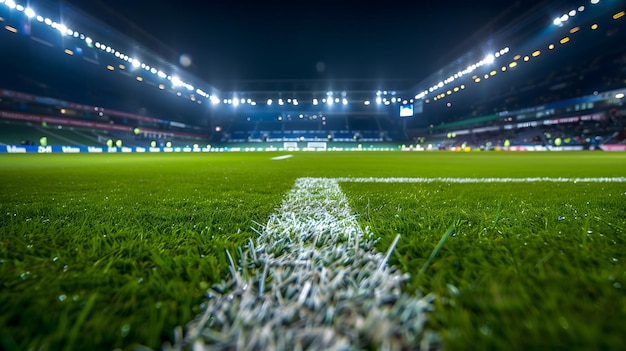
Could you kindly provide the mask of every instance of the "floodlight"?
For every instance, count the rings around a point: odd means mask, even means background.
[[[28,18],[32,18],[36,15],[34,10],[28,7],[24,10],[24,12]]]
[[[314,98],[312,103],[314,104],[312,105],[318,105],[318,103],[319,103],[317,98]]]
[[[485,63],[490,64],[494,62],[495,60],[495,59],[494,55],[490,54],[486,56],[484,60]]]
[[[268,99],[267,102],[268,107],[270,104],[271,106],[273,102],[272,99]]]
[[[6,0],[5,5],[11,9],[15,9],[16,7],[16,3],[12,0]]]
[[[171,80],[174,87],[181,86],[183,84],[179,77],[174,76],[173,78],[172,76],[172,80]],[[133,61],[133,65],[134,65],[136,64],[134,63],[139,61],[135,60]]]
[[[345,98],[343,98],[342,101],[343,105],[347,105],[348,104],[348,100]]]

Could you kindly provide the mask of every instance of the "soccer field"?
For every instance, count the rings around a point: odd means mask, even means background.
[[[299,211],[319,205],[322,211],[311,214],[316,226],[336,228],[338,218],[346,218],[338,227],[380,239],[371,243],[383,259],[371,260],[411,275],[401,286],[404,296],[433,297],[423,329],[391,324],[408,344],[390,343],[417,349],[422,336],[441,340],[444,349],[620,349],[626,341],[625,265],[626,223],[626,154],[591,152],[562,153],[436,152],[429,153],[377,152],[295,152],[288,158],[279,157],[288,153],[254,153],[46,155],[0,155],[0,337],[2,349],[132,349],[138,345],[160,350],[164,342],[175,343],[174,328],[190,323],[207,312],[207,291],[215,292],[214,286],[238,287],[227,284],[250,250],[250,242],[275,246],[260,253],[277,255],[280,230],[268,237],[272,216],[299,216]],[[380,349],[380,336],[347,331],[331,335],[359,348]],[[294,300],[315,313],[308,300],[327,296],[311,283],[296,288]],[[215,326],[203,325],[196,338],[226,346],[231,335],[216,336]],[[258,291],[273,291],[271,275],[257,265],[255,278],[264,282]],[[344,331],[332,314],[319,323],[331,329]],[[298,227],[282,221],[278,228],[292,234]],[[304,349],[320,340],[303,338]],[[315,241],[314,248],[326,255],[323,243]],[[245,268],[234,279],[243,279],[248,272]],[[243,322],[234,310],[235,324]],[[318,220],[323,214],[336,220]],[[349,270],[350,259],[340,267]],[[286,246],[298,252],[302,247]]]

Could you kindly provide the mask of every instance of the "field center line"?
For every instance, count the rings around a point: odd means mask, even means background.
[[[542,182],[565,183],[621,183],[626,182],[626,177],[618,177],[574,178],[559,177],[555,178],[545,177],[507,178],[467,178],[439,177],[427,178],[421,177],[415,178],[405,177],[407,178],[395,177],[377,177],[357,178],[343,177],[341,178],[333,178],[338,182],[367,183],[455,183],[529,183]]]
[[[373,349],[390,350],[431,348],[439,340],[436,333],[424,330],[428,312],[432,309],[433,295],[418,296],[402,293],[402,285],[410,276],[387,264],[384,255],[374,250],[376,241],[368,231],[360,228],[337,179],[323,178],[299,178],[285,197],[281,205],[259,232],[259,236],[250,242],[231,269],[232,279],[208,290],[208,299],[203,305],[203,313],[188,325],[185,337],[174,350],[191,344],[195,350],[223,349],[322,350]]]

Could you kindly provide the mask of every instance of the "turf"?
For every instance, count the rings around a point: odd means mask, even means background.
[[[626,270],[623,248],[626,243],[626,184],[557,184],[535,183],[531,184],[428,184],[399,186],[395,184],[345,184],[344,189],[352,200],[353,209],[361,215],[361,226],[368,226],[382,238],[381,247],[387,245],[399,232],[402,236],[392,263],[414,274],[408,290],[433,292],[440,296],[431,326],[441,331],[449,350],[479,349],[512,350],[545,349],[616,350],[624,345],[626,328],[622,322],[626,314],[625,296]],[[451,226],[454,230],[424,274],[417,274],[443,233]]]
[[[255,233],[251,227],[266,220],[298,177],[616,177],[626,176],[626,155],[588,152],[525,154],[498,153],[301,152],[286,160],[269,160],[280,153],[41,155],[0,155],[0,321],[2,349],[131,349],[138,344],[158,349],[164,340],[171,340],[173,329],[190,321],[198,311],[207,287],[228,277],[225,249],[233,251]],[[623,285],[626,275],[622,253],[626,213],[626,184],[360,184],[344,183],[343,188],[361,222],[382,237],[379,250],[384,251],[397,232],[403,235],[392,262],[414,276],[407,289],[431,291],[441,295],[431,326],[441,332],[449,349],[476,348],[564,348],[607,349],[624,342],[625,328],[618,322],[626,316]],[[456,229],[423,275],[416,274],[450,225]]]

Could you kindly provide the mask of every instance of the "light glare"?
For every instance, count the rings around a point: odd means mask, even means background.
[[[34,10],[30,8],[26,8],[24,11],[24,13],[25,13],[27,17],[32,18],[36,16],[34,15],[36,15]]]

